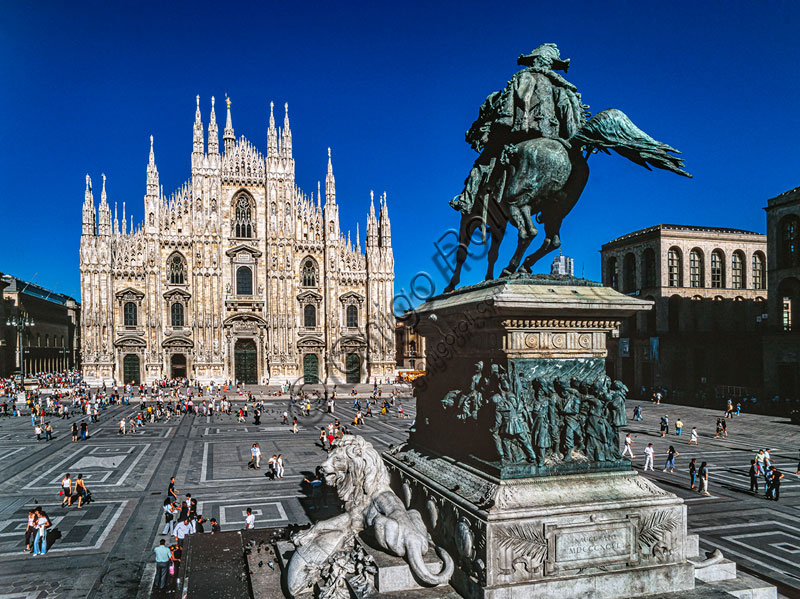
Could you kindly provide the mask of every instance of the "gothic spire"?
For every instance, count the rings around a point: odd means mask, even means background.
[[[270,112],[268,133],[267,146],[267,153],[269,157],[276,157],[278,153],[277,131],[275,127],[275,122],[273,108],[274,110],[274,103],[270,101]]]
[[[361,253],[360,238],[360,226],[358,222],[355,224],[357,225],[356,244],[356,250],[359,255]]]
[[[115,202],[114,211],[113,232],[116,236],[117,235],[119,234],[119,230],[118,209],[117,202]]]
[[[150,137],[150,146],[149,159],[147,169],[146,195],[154,197],[158,195],[159,181],[159,176],[155,162],[153,139],[152,134]]]
[[[336,203],[335,183],[335,179],[333,173],[332,163],[331,158],[331,150],[328,146],[328,162],[326,180],[326,204],[329,202]]]
[[[367,219],[366,242],[367,248],[373,247],[378,245],[378,225],[375,213],[374,200],[374,193],[371,189],[370,194],[371,201],[369,214]]]
[[[209,154],[219,154],[219,146],[218,127],[215,112],[215,99],[212,95],[211,102],[211,110],[208,131],[208,150]]]
[[[231,99],[226,95],[226,104],[227,110],[226,123],[223,136],[224,146],[224,150],[226,154],[232,151],[233,146],[235,143],[235,138],[231,114]]]
[[[381,205],[379,226],[380,240],[380,245],[383,247],[391,247],[391,227],[388,212],[388,204],[386,192],[384,191],[382,198]]]
[[[123,201],[123,214],[122,225],[121,229],[123,234],[127,233],[127,228],[126,207],[126,203],[127,202]]]
[[[318,179],[317,192],[317,208],[321,210],[321,184],[319,180]]]
[[[193,153],[202,155],[205,151],[204,146],[204,139],[200,108],[200,96],[196,95],[196,110],[193,134]]]
[[[102,173],[103,184],[102,182],[101,199],[98,210],[98,235],[107,236],[111,234],[111,221],[110,208],[108,204],[105,184],[106,182],[106,176]],[[91,183],[89,179],[89,184]]]
[[[96,216],[93,199],[91,179],[87,172],[86,177],[86,182],[85,197],[82,210],[83,217],[82,222],[83,225],[82,230],[83,235],[96,235]]]
[[[288,109],[288,101],[285,104],[285,114],[283,128],[283,133],[281,143],[282,152],[286,157],[291,158],[292,156],[292,137],[289,120]]]

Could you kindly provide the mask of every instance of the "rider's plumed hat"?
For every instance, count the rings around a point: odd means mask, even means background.
[[[536,48],[526,55],[520,55],[518,59],[518,65],[525,66],[532,66],[536,63],[538,59],[548,62],[551,69],[556,70],[560,70],[566,73],[568,71],[570,60],[566,59],[562,60],[557,46],[553,43],[545,43]]]

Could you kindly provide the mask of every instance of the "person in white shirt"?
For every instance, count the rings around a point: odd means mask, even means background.
[[[174,529],[174,536],[178,545],[182,548],[185,536],[191,533],[191,529],[188,518],[183,521],[177,524]]]
[[[276,474],[277,478],[283,478],[284,474],[284,462],[281,454],[279,454],[275,460]]]
[[[69,473],[66,473],[64,477],[61,482],[62,490],[64,497],[61,504],[62,509],[66,505],[71,507],[71,496],[72,482]]]
[[[632,447],[633,443],[631,433],[628,433],[625,438],[625,446],[622,453],[622,456],[625,456],[626,454],[630,455],[631,460],[635,457],[632,451]]]
[[[648,470],[648,466],[651,471],[653,471],[654,449],[651,442],[645,450],[644,450],[646,457],[644,468],[644,472]]]
[[[253,464],[255,469],[260,469],[261,451],[257,443],[254,443],[251,449],[251,453]]]
[[[252,513],[251,507],[246,508],[245,530],[249,530],[254,528],[255,522],[255,517]]]

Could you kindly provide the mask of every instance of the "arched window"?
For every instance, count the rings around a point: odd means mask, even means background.
[[[704,287],[704,268],[702,251],[696,248],[690,251],[690,287],[695,288],[700,288]]]
[[[753,289],[762,290],[766,288],[766,275],[765,268],[766,262],[764,256],[760,251],[753,254],[752,263],[752,283]]]
[[[168,261],[167,267],[169,283],[174,285],[179,284],[184,284],[186,279],[186,266],[183,257],[179,254],[173,254]]]
[[[354,328],[358,327],[358,310],[357,306],[353,305],[348,305],[346,309],[346,326],[349,328]]]
[[[123,312],[124,326],[137,326],[137,305],[133,302],[126,302],[123,307]]]
[[[238,238],[253,238],[252,206],[249,200],[246,196],[242,195],[237,200],[235,209],[234,230],[234,236]]]
[[[681,251],[676,247],[672,247],[668,253],[668,287],[682,287],[682,274]]]
[[[313,260],[309,258],[304,261],[302,268],[302,287],[317,287],[317,271],[316,266]]]
[[[311,304],[307,304],[304,308],[304,327],[309,328],[316,328],[316,310],[315,306]]]
[[[779,268],[783,268],[792,267],[800,265],[800,219],[794,215],[789,215],[782,220],[780,224]]]
[[[656,286],[656,260],[655,251],[651,248],[647,248],[644,252],[644,288],[652,288]]]
[[[247,296],[252,295],[253,286],[252,283],[252,272],[250,268],[246,266],[239,266],[236,272],[236,294],[242,296]]]
[[[742,252],[737,251],[732,254],[731,273],[731,287],[734,289],[744,289],[746,281],[745,276],[744,256]]]
[[[711,288],[725,288],[724,258],[722,252],[719,250],[714,250],[711,255]]]
[[[173,303],[171,307],[171,319],[172,327],[176,328],[184,326],[184,307],[182,303]]]
[[[615,290],[619,290],[619,284],[617,270],[617,259],[614,257],[610,257],[607,262],[607,275],[608,285]]]
[[[636,257],[632,252],[625,255],[623,266],[624,290],[627,293],[635,291],[637,287],[636,282]]]

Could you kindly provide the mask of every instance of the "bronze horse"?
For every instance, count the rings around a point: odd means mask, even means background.
[[[650,170],[650,165],[688,177],[692,176],[683,170],[683,161],[669,153],[680,154],[677,150],[652,138],[633,124],[621,110],[609,109],[599,113],[587,121],[581,129],[566,142],[557,139],[537,138],[506,147],[501,160],[504,170],[482,195],[482,201],[475,201],[470,211],[462,214],[460,225],[456,268],[445,292],[450,292],[458,285],[462,268],[472,236],[479,226],[487,226],[491,239],[486,280],[493,279],[494,267],[507,225],[510,221],[518,230],[517,248],[501,276],[509,275],[518,271],[527,273],[538,260],[561,245],[560,228],[563,220],[576,204],[589,178],[588,157],[594,152],[611,150]],[[541,246],[522,261],[525,252],[538,232],[535,222],[544,225],[545,237]]]

